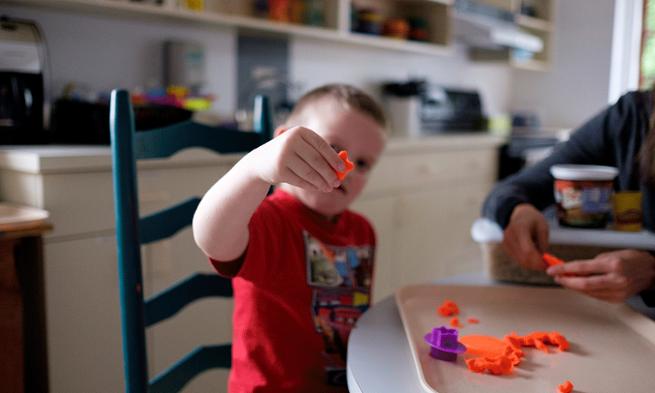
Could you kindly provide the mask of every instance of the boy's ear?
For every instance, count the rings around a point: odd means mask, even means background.
[[[290,128],[284,125],[281,125],[276,128],[273,134],[273,137],[277,137],[288,130]]]

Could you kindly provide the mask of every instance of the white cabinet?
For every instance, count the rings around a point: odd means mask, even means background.
[[[429,139],[392,143],[372,174],[369,185],[360,199],[355,204],[354,209],[362,212],[373,221],[378,237],[378,249],[374,295],[376,301],[394,293],[398,287],[412,283],[433,281],[447,276],[481,270],[479,247],[472,240],[469,233],[471,224],[480,214],[480,209],[484,198],[494,184],[497,165],[497,150],[500,140],[489,136],[443,136]]]
[[[121,336],[110,152],[108,148],[70,147],[24,148],[0,149],[0,199],[43,207],[50,212],[55,229],[44,237],[44,252],[47,332],[50,391],[54,393],[124,392]],[[230,342],[232,303],[229,299],[206,299],[184,308],[173,320],[164,322],[147,331],[148,353],[150,374],[154,376],[199,344]],[[142,215],[191,196],[200,195],[236,162],[238,156],[218,157],[205,151],[191,150],[166,161],[145,162],[139,165],[139,190]],[[194,244],[190,229],[185,229],[170,240],[143,248],[144,287],[147,297],[196,271],[212,271],[211,265]],[[186,392],[221,391],[227,380],[227,371],[212,371],[204,374],[188,386]]]
[[[51,213],[54,229],[44,239],[47,329],[50,387],[51,393],[123,392],[122,355],[110,160],[109,148],[71,147],[0,148],[0,200],[42,207]],[[415,140],[392,140],[371,177],[368,187],[354,208],[371,218],[376,228],[378,243],[374,296],[378,300],[402,285],[480,269],[479,249],[470,239],[468,229],[478,214],[483,197],[491,187],[495,173],[497,139],[489,136],[442,136]],[[139,165],[139,189],[142,215],[193,195],[200,195],[236,162],[238,156],[216,156],[205,151],[189,150],[168,161],[147,162]],[[147,331],[150,374],[154,375],[199,344],[230,341],[232,302],[224,299],[207,299],[190,305],[174,318]],[[148,296],[197,270],[212,271],[211,266],[194,244],[190,228],[168,241],[143,247],[144,290]],[[227,371],[210,371],[192,382],[184,392],[222,392],[226,385]]]

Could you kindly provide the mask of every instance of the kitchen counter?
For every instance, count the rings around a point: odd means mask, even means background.
[[[101,146],[46,145],[42,146],[0,146],[0,169],[37,174],[85,171],[104,171],[111,167],[111,152],[109,146]],[[384,154],[389,155],[428,151],[451,151],[476,147],[487,148],[503,144],[504,138],[484,133],[462,133],[427,136],[418,138],[389,138],[387,146]],[[177,154],[170,160],[152,160],[138,163],[140,167],[149,168],[155,167],[162,168],[173,166],[199,166],[211,163],[222,164],[228,164],[237,160],[240,155],[217,155],[209,151],[201,149],[188,149]]]

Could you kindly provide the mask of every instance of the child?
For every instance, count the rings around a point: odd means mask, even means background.
[[[299,100],[285,125],[275,130],[275,138],[246,155],[206,193],[194,216],[193,231],[197,243],[220,274],[234,278],[233,359],[228,389],[231,393],[270,392],[347,392],[345,375],[346,345],[351,328],[357,319],[370,305],[375,236],[373,229],[365,218],[346,209],[364,188],[370,170],[385,146],[385,122],[383,112],[368,95],[350,86],[336,84],[323,86],[308,93]],[[345,149],[356,166],[341,183],[335,172],[344,170],[344,163],[336,153]],[[271,185],[279,185],[271,196],[265,196]]]

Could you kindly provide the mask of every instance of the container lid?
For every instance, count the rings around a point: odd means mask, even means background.
[[[557,179],[564,180],[602,180],[606,181],[614,179],[618,173],[618,169],[614,167],[593,165],[562,164],[551,166],[550,171],[551,175]]]

